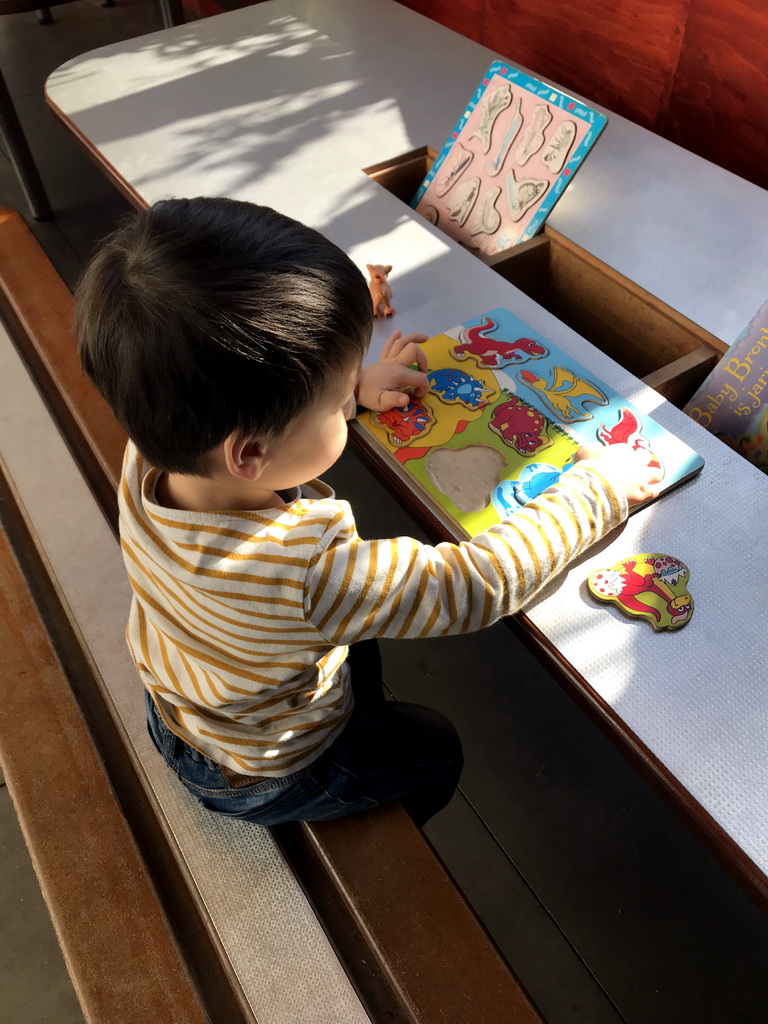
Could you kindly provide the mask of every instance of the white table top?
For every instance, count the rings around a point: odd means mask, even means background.
[[[756,534],[768,496],[767,478],[366,176],[361,169],[427,144],[439,150],[494,53],[389,0],[273,0],[256,6],[102,48],[66,63],[48,79],[48,98],[121,178],[149,203],[167,195],[227,195],[269,205],[316,227],[347,251],[357,263],[392,263],[397,321],[375,327],[373,355],[394,326],[433,334],[500,305],[507,307],[703,455],[707,465],[699,477],[636,516],[599,549],[594,550],[525,611],[606,704],[762,871],[768,874],[768,685],[768,667],[764,666],[768,551]],[[549,224],[729,344],[768,294],[768,193],[609,113],[609,125],[550,218]],[[689,564],[696,611],[690,624],[675,633],[655,634],[645,623],[627,622],[583,595],[587,573],[635,552],[671,553]]]

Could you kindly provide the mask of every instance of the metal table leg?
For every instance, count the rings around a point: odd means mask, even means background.
[[[11,99],[4,77],[0,70],[0,135],[7,149],[11,163],[18,178],[33,217],[38,220],[50,219],[53,215],[48,198]]]
[[[160,7],[162,15],[163,24],[165,28],[176,26],[184,23],[184,20],[181,0],[160,0]]]

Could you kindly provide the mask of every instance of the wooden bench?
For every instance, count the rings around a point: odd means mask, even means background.
[[[23,539],[24,527],[15,514],[17,506],[0,463],[0,505],[5,528],[0,528],[0,674],[3,680],[3,699],[0,703],[0,762],[86,1020],[140,1024],[161,1020],[170,1024],[203,1024],[209,1019],[195,988],[146,869],[12,547]]]
[[[540,1017],[424,838],[398,804],[377,811],[329,823],[288,825],[272,830],[372,1020],[418,1024],[534,1024]],[[7,506],[16,525],[14,538],[37,602],[40,636],[44,633],[41,618],[64,665],[124,817],[142,853],[199,994],[196,1012],[207,1012],[212,1020],[228,1024],[256,1020],[244,999],[231,957],[217,938],[216,923],[195,894],[197,879],[180,860],[160,823],[162,815],[109,696],[46,559],[32,523],[24,524],[23,496],[13,494],[13,481],[6,481]],[[115,492],[125,439],[113,416],[79,370],[71,331],[73,299],[17,213],[0,209],[0,313],[92,495],[116,534],[117,514]],[[59,906],[105,881],[101,864],[85,862],[81,871],[68,877],[64,894],[48,880],[62,870],[35,852],[47,842],[48,821],[41,816],[36,827],[25,829],[55,921]],[[78,992],[95,965],[88,955],[75,955],[77,936],[86,923],[74,921],[71,933],[59,932]],[[37,813],[33,792],[15,787],[21,820],[34,820]],[[117,900],[112,918],[112,935],[131,928],[130,907]],[[32,734],[15,750],[19,763],[39,758]],[[16,715],[28,712],[20,707],[0,720],[1,733],[11,733]],[[68,766],[77,748],[61,749],[60,764]],[[141,988],[145,978],[128,964],[127,975]],[[144,1020],[173,1020],[167,1013],[146,1013]],[[205,827],[212,828],[221,820],[207,814]],[[301,964],[296,965],[296,985],[302,984]],[[257,956],[259,935],[250,937]],[[61,668],[57,686],[67,687]],[[118,1014],[103,1020],[133,1020]]]

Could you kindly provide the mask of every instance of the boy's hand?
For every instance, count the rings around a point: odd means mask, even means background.
[[[602,464],[598,467],[614,485],[625,493],[630,507],[658,496],[662,473],[658,468],[651,468],[647,465],[651,454],[646,450],[632,448],[629,444],[619,444],[590,446],[579,449],[575,457],[576,464],[584,459]]]
[[[426,376],[427,358],[419,344],[427,340],[425,334],[414,334],[402,335],[398,329],[390,336],[385,345],[379,362],[362,368],[358,381],[356,392],[357,403],[371,410],[384,412],[396,407],[403,407],[416,398],[422,397],[429,389],[429,382]]]

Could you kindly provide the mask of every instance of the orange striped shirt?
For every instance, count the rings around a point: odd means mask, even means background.
[[[625,519],[628,506],[594,465],[582,462],[562,476],[558,484],[503,522],[466,543],[429,546],[407,537],[368,541],[359,538],[350,506],[316,480],[279,509],[204,513],[168,509],[156,503],[154,490],[157,474],[128,443],[119,495],[121,544],[134,597],[126,635],[142,681],[152,694],[167,727],[199,751],[237,772],[257,776],[285,776],[312,762],[338,735],[351,713],[352,697],[346,660],[348,644],[372,637],[431,637],[477,630],[517,610],[574,557]]]

